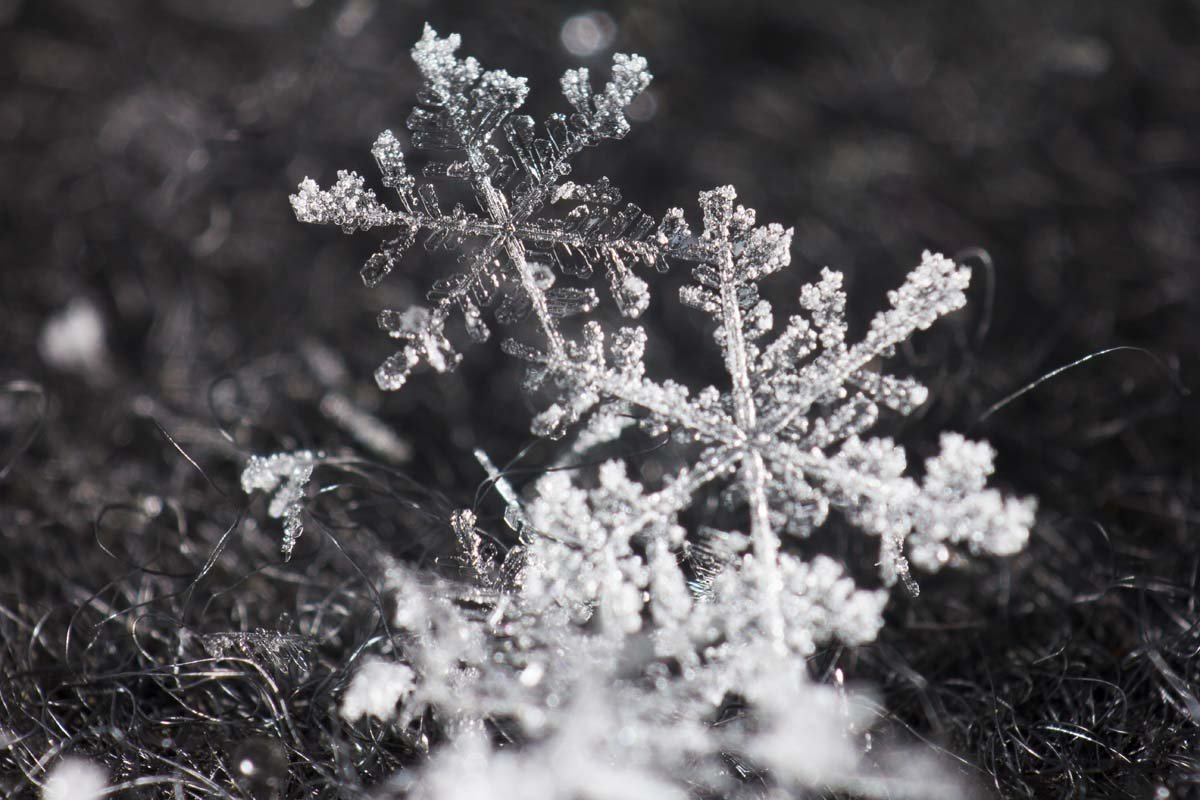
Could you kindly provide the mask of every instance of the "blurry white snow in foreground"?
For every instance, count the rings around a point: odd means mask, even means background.
[[[49,366],[66,371],[88,372],[97,368],[103,360],[105,352],[103,319],[95,306],[84,298],[75,298],[66,307],[50,316],[45,323],[39,336],[38,349],[42,358]]]
[[[42,791],[42,800],[97,800],[104,796],[108,784],[106,771],[98,765],[85,759],[74,757],[67,757],[60,761],[50,773]]]

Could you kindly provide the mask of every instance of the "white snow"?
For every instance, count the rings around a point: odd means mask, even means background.
[[[412,668],[400,663],[378,659],[368,659],[359,667],[343,697],[340,712],[343,718],[353,722],[367,715],[386,720],[395,716],[397,704],[411,693],[415,685]]]
[[[50,772],[46,781],[42,788],[42,800],[98,800],[103,797],[108,787],[107,773],[103,768],[92,761],[77,757],[69,756],[59,761]]]
[[[91,301],[80,297],[74,299],[64,308],[50,316],[44,323],[38,342],[38,350],[43,360],[50,366],[59,370],[84,373],[93,371],[102,365],[105,355],[105,328],[103,319],[99,311]]]

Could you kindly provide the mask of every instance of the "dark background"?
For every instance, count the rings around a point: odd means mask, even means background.
[[[371,632],[350,622],[361,598],[345,586],[346,564],[316,551],[298,556],[300,582],[274,563],[273,531],[234,525],[245,504],[235,481],[244,454],[306,445],[334,450],[352,444],[318,409],[331,386],[384,417],[413,448],[402,509],[374,512],[372,545],[403,555],[433,548],[449,509],[472,504],[481,474],[469,451],[478,445],[505,462],[530,442],[515,367],[491,345],[473,350],[457,374],[419,377],[399,394],[381,396],[369,375],[391,348],[372,322],[376,310],[417,300],[448,260],[416,252],[379,290],[365,290],[355,272],[376,241],[295,223],[286,196],[306,174],[328,184],[339,167],[374,177],[368,147],[385,126],[401,134],[418,82],[408,52],[425,22],[464,37],[463,53],[530,78],[532,115],[561,110],[557,75],[583,62],[602,80],[613,49],[647,56],[656,79],[630,136],[580,159],[580,174],[606,174],[651,215],[682,205],[694,220],[696,192],[729,182],[762,219],[795,227],[792,270],[771,285],[781,304],[825,264],[844,271],[859,325],[928,247],[951,255],[982,247],[994,269],[977,264],[969,308],[898,355],[899,364],[934,387],[934,402],[896,432],[921,452],[944,426],[987,438],[999,449],[999,484],[1041,498],[1041,518],[1027,554],[926,582],[920,599],[900,601],[882,641],[857,653],[827,652],[819,662],[880,687],[897,738],[923,738],[975,765],[962,770],[1006,797],[1151,796],[1158,785],[1186,797],[1200,779],[1194,738],[1200,720],[1195,529],[1196,402],[1177,387],[1196,384],[1200,324],[1200,3],[1188,2],[763,3],[519,4],[202,0],[0,0],[0,499],[0,790],[21,786],[34,758],[54,743],[105,757],[117,776],[167,772],[193,728],[240,744],[193,743],[192,764],[220,764],[231,748],[265,746],[263,713],[207,695],[186,706],[148,671],[164,660],[113,614],[137,606],[165,653],[191,646],[170,627],[207,631],[296,628],[325,642],[307,673],[282,691],[307,727],[287,740],[295,791],[328,791],[356,770],[334,769],[333,722],[320,717],[344,655]],[[695,359],[696,319],[673,301],[676,274],[659,286],[647,323],[660,341],[650,360],[698,383],[716,378],[713,361]],[[100,314],[105,346],[75,370],[46,363],[46,321],[81,299]],[[603,11],[614,26],[612,43],[590,57],[569,54],[561,31],[571,15]],[[1113,346],[1131,346],[1072,368],[981,420],[987,407],[1054,368]],[[332,633],[314,621],[309,597],[335,586],[345,595]],[[404,759],[355,742],[353,765],[367,779]],[[226,548],[194,599],[176,597],[221,542]],[[344,373],[330,384],[313,368],[314,352],[338,353]],[[169,749],[139,731],[178,729]],[[522,464],[535,468],[549,453],[534,449]],[[330,766],[296,765],[302,751]],[[67,649],[68,629],[91,646]],[[220,720],[200,721],[193,704]]]

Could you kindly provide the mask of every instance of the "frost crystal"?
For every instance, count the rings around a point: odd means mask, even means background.
[[[284,520],[284,536],[281,547],[285,560],[289,560],[296,542],[303,532],[301,517],[305,490],[318,460],[317,456],[308,451],[298,451],[293,453],[279,453],[268,457],[252,456],[244,468],[241,477],[241,484],[244,492],[249,493],[256,490],[273,493],[268,509],[269,517]]]
[[[373,147],[386,186],[396,192],[400,209],[389,209],[351,172],[326,191],[307,178],[291,201],[301,221],[395,231],[361,273],[371,286],[397,267],[401,251],[420,238],[428,249],[455,249],[463,269],[434,283],[429,306],[381,313],[380,325],[404,346],[375,373],[381,388],[398,390],[421,363],[443,372],[459,363],[457,314],[469,340],[486,341],[491,320],[514,329],[501,349],[528,364],[527,385],[545,404],[531,423],[535,435],[571,442],[554,466],[518,496],[483,452],[475,453],[506,505],[504,519],[518,539],[508,550],[482,533],[474,511],[460,510],[450,520],[464,574],[454,578],[391,566],[389,576],[411,682],[404,680],[397,726],[417,725],[428,711],[441,723],[448,743],[432,759],[413,793],[417,797],[672,797],[736,793],[728,759],[736,755],[786,789],[817,785],[871,794],[912,793],[912,787],[874,772],[860,756],[864,714],[805,677],[804,661],[824,643],[864,644],[875,638],[892,583],[918,591],[909,564],[931,572],[974,555],[1009,555],[1024,546],[1036,505],[987,488],[994,454],[988,445],[946,433],[918,479],[907,474],[907,453],[889,438],[869,435],[883,410],[909,415],[928,398],[919,382],[880,369],[899,344],[964,305],[970,270],[928,251],[858,341],[849,341],[841,274],[827,269],[800,291],[797,313],[779,319],[758,283],[789,266],[792,229],[760,224],[727,185],[700,194],[701,228],[694,234],[682,209],[670,209],[657,225],[607,180],[569,181],[571,160],[584,148],[629,132],[624,110],[651,80],[643,58],[617,54],[605,89],[594,91],[587,69],[569,70],[560,83],[573,114],[551,116],[542,129],[517,112],[528,92],[525,80],[457,56],[459,36],[440,37],[429,27],[412,53],[426,83],[408,123],[413,148],[433,153],[422,174],[468,190],[482,213],[443,209],[433,185],[410,175],[398,138],[385,131]],[[691,277],[679,300],[707,317],[727,379],[698,391],[646,374],[644,329],[587,319],[568,327],[561,318],[592,313],[602,299],[588,281],[600,270],[617,310],[635,319],[650,302],[642,267],[665,270],[672,263],[688,263]],[[878,587],[860,588],[846,566],[824,555],[803,559],[796,544],[824,524],[832,511],[878,541]],[[685,458],[633,476],[623,460],[603,460],[633,428],[669,438]],[[514,724],[528,746],[495,750],[484,722]],[[297,507],[302,480],[291,480],[271,508]],[[713,726],[730,697],[746,706],[734,724]],[[257,468],[270,478],[245,484],[270,491],[281,473],[263,463]],[[704,527],[696,519],[730,522],[733,530]],[[939,794],[927,780],[916,794]]]

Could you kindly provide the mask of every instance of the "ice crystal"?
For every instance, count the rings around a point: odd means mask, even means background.
[[[307,177],[290,200],[297,217],[304,222],[339,225],[345,232],[385,227],[396,231],[362,269],[364,283],[374,286],[396,267],[405,249],[420,237],[427,249],[458,249],[464,269],[434,283],[430,296],[433,306],[381,314],[379,325],[406,345],[375,373],[381,388],[398,389],[419,363],[443,372],[457,364],[461,356],[447,336],[446,323],[455,311],[462,315],[469,338],[483,342],[490,334],[482,311],[496,305],[496,320],[507,325],[533,315],[559,348],[562,337],[552,320],[588,311],[599,301],[591,287],[556,287],[553,267],[579,279],[602,269],[614,298],[626,314],[637,315],[648,304],[647,284],[633,273],[633,267],[646,264],[666,268],[654,240],[655,222],[632,203],[620,207],[621,193],[604,179],[585,185],[566,180],[573,159],[586,147],[623,137],[630,128],[623,111],[651,80],[644,58],[615,55],[611,77],[601,92],[593,91],[586,68],[566,72],[561,88],[574,113],[551,115],[541,133],[530,116],[516,114],[527,94],[526,81],[501,70],[484,71],[474,58],[458,59],[459,36],[440,37],[428,26],[412,55],[426,82],[417,107],[407,121],[413,147],[435,154],[423,168],[424,175],[467,185],[482,213],[467,210],[460,204],[445,211],[431,182],[419,182],[410,174],[399,141],[389,130],[380,134],[372,150],[386,185],[396,193],[400,209],[384,207],[359,174],[342,171],[333,187],[324,190]],[[575,203],[568,214],[552,215],[547,207]],[[511,152],[503,152],[492,140],[502,131]]]
[[[340,711],[343,717],[352,722],[368,715],[383,719],[389,719],[395,715],[398,703],[410,694],[414,685],[414,672],[404,664],[369,658],[358,670],[343,697]]]
[[[530,426],[537,436],[570,442],[555,465],[520,496],[481,451],[475,454],[506,505],[504,520],[518,537],[507,550],[481,532],[475,512],[461,509],[448,521],[459,546],[462,574],[453,578],[393,565],[388,569],[404,659],[413,672],[394,722],[404,729],[431,713],[449,739],[414,787],[414,796],[667,797],[733,792],[738,778],[725,766],[734,754],[784,787],[823,785],[876,794],[907,791],[901,782],[869,774],[857,736],[864,727],[846,697],[806,680],[803,660],[824,643],[866,644],[877,633],[892,583],[918,590],[909,565],[932,572],[972,555],[1009,555],[1024,546],[1035,506],[987,487],[994,455],[989,445],[946,433],[918,479],[907,474],[906,452],[890,438],[869,435],[883,410],[910,415],[929,394],[918,382],[881,371],[899,344],[965,304],[970,269],[927,251],[858,341],[849,341],[841,274],[827,269],[800,291],[797,312],[779,320],[758,284],[790,265],[791,228],[759,223],[728,186],[700,193],[701,229],[694,234],[682,209],[669,209],[657,225],[604,177],[587,183],[566,179],[581,149],[628,133],[624,109],[651,80],[643,58],[617,54],[607,86],[595,92],[586,69],[568,70],[560,86],[574,113],[551,116],[542,130],[518,111],[528,92],[525,80],[456,56],[460,41],[427,29],[412,53],[426,83],[408,123],[413,148],[432,153],[422,175],[468,189],[482,213],[443,208],[433,184],[411,176],[397,136],[384,131],[372,150],[399,209],[388,208],[355,173],[342,172],[329,190],[306,178],[291,200],[298,219],[354,230],[384,227],[394,232],[361,271],[370,286],[398,267],[401,252],[420,237],[429,250],[455,249],[462,269],[433,283],[429,305],[381,313],[380,325],[405,345],[375,372],[382,389],[399,389],[419,365],[447,371],[460,361],[455,314],[470,340],[487,340],[491,321],[513,328],[501,349],[527,363],[527,387],[545,402]],[[691,270],[678,299],[708,317],[727,380],[699,391],[646,373],[646,331],[633,324],[612,328],[596,317],[568,327],[560,319],[592,312],[602,300],[587,280],[602,271],[615,307],[628,319],[642,314],[650,299],[639,269],[683,263]],[[846,566],[823,554],[804,559],[793,544],[823,526],[832,511],[878,541],[878,588],[860,588]],[[630,475],[626,462],[592,457],[634,427],[670,437],[688,457],[659,478]],[[491,749],[483,722],[514,724],[529,744],[518,751]],[[719,530],[684,521],[716,507],[740,516],[742,530]],[[712,726],[731,697],[746,705],[737,725]],[[291,481],[271,509],[295,506],[302,481]],[[260,463],[254,488],[273,489],[280,472]],[[344,702],[355,708],[363,685],[356,676]],[[818,744],[821,755],[791,757]]]
[[[394,430],[376,416],[363,409],[347,396],[338,392],[329,392],[321,399],[320,408],[325,417],[332,421],[348,433],[367,450],[393,462],[406,462],[412,453],[409,444],[398,436]]]
[[[317,456],[308,451],[299,451],[291,453],[278,453],[268,457],[252,456],[244,468],[241,477],[243,492],[250,493],[256,490],[273,493],[268,508],[269,517],[284,520],[284,536],[281,547],[285,560],[289,559],[296,543],[303,531],[303,525],[301,519],[305,490],[317,463]]]
[[[251,631],[234,631],[200,634],[199,639],[201,645],[211,657],[219,659],[237,659],[250,660],[269,670],[279,673],[302,672],[308,669],[309,653],[315,642],[308,637],[259,628]]]

